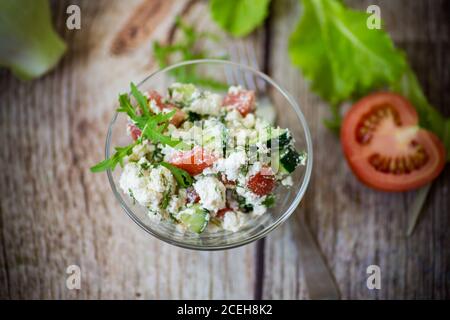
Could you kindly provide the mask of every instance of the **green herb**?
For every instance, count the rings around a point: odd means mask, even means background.
[[[338,105],[344,101],[361,97],[371,91],[388,87],[404,96],[413,103],[419,114],[421,126],[436,133],[445,145],[450,159],[450,120],[445,118],[434,108],[428,102],[412,70],[408,64],[403,52],[395,48],[391,39],[385,30],[369,29],[366,24],[369,14],[347,8],[340,0],[302,0],[303,12],[300,22],[291,36],[289,42],[289,54],[292,62],[302,70],[304,76],[311,81],[311,88],[319,95],[331,104],[332,118],[325,122],[328,128],[338,131],[341,123]]]
[[[164,193],[163,198],[161,205],[162,210],[163,209],[166,209],[168,206],[170,199],[171,194],[170,189],[169,191]]]
[[[170,170],[177,182],[181,187],[186,188],[192,185],[193,181],[193,180],[189,173],[166,162],[161,162],[160,164]]]
[[[124,147],[115,147],[116,151],[112,157],[101,162],[91,168],[91,172],[98,172],[110,169],[114,170],[114,169],[118,163],[123,167],[123,159],[132,153],[132,148],[146,139],[150,140],[155,144],[159,143],[173,147],[180,145],[180,140],[175,140],[163,134],[168,126],[170,120],[176,112],[176,110],[166,113],[151,114],[150,110],[148,107],[148,101],[132,82],[130,85],[132,93],[142,110],[142,114],[139,114],[136,109],[131,103],[129,95],[120,93],[119,98],[120,107],[115,111],[119,112],[126,113],[130,118],[142,132],[140,138],[128,146]]]
[[[188,121],[193,122],[202,120],[201,119],[201,115],[197,113],[190,111],[188,113]]]
[[[270,0],[229,0],[225,1],[221,0],[210,0],[210,9],[212,17],[218,25],[228,32],[237,37],[245,36],[262,24],[268,14],[269,8]]]
[[[144,162],[140,164],[141,168],[144,170],[148,170],[150,168],[150,164],[148,162]]]
[[[134,205],[136,204],[136,200],[134,196],[133,192],[131,188],[128,189],[129,195],[132,199],[133,201],[133,205]]]
[[[12,73],[20,79],[27,80],[38,77],[46,73],[56,65],[66,50],[66,45],[59,35],[55,31],[52,25],[50,6],[48,0],[38,0],[6,1],[0,1],[0,65],[11,69]]]
[[[158,42],[153,42],[153,54],[160,67],[163,68],[171,64],[182,61],[209,58],[214,58],[205,50],[200,48],[200,43],[205,40],[217,41],[218,37],[215,35],[208,32],[198,32],[193,27],[186,24],[179,18],[177,17],[176,26],[182,33],[181,39],[177,42],[172,44],[164,45]],[[199,75],[195,65],[188,65],[181,68],[177,68],[170,71],[172,75],[178,82],[185,83],[190,83],[217,90],[222,90],[227,88],[227,85],[210,77]],[[215,57],[219,59],[224,57]]]
[[[91,172],[99,172],[104,171],[108,169],[114,170],[117,164],[119,164],[123,167],[123,159],[127,156],[131,154],[134,146],[138,144],[136,142],[126,147],[115,147],[116,152],[115,152],[113,156],[108,159],[106,159],[102,161],[94,166],[90,168]]]
[[[235,194],[238,196],[236,197],[238,204],[240,210],[241,208],[242,212],[247,213],[251,212],[253,210],[253,206],[251,204],[247,204],[246,201],[245,197]]]
[[[275,204],[275,200],[276,200],[274,195],[272,194],[268,194],[270,195],[267,195],[265,199],[262,203],[265,207],[270,208],[274,206]]]

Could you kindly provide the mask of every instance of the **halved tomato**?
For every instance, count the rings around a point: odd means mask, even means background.
[[[193,150],[176,152],[171,158],[169,162],[173,165],[188,172],[189,174],[194,175],[200,174],[204,169],[212,165],[216,159],[214,154],[203,149],[202,147],[197,146],[192,149]]]
[[[236,109],[240,112],[242,116],[245,116],[253,110],[255,106],[255,92],[246,90],[240,90],[233,93],[228,93],[225,97],[222,104],[224,106],[229,106]]]
[[[387,191],[404,191],[421,187],[436,178],[442,170],[445,164],[445,150],[443,145],[434,134],[418,127],[418,116],[412,105],[404,98],[396,93],[380,92],[368,96],[355,103],[345,116],[341,130],[341,142],[345,156],[354,174],[365,184],[376,189]]]

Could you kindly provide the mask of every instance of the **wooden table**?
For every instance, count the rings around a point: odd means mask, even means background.
[[[405,236],[410,207],[415,193],[391,194],[372,191],[359,183],[351,173],[343,158],[338,139],[321,123],[329,114],[329,107],[310,92],[299,71],[292,66],[287,56],[287,40],[299,16],[299,5],[297,0],[273,0],[270,18],[262,29],[247,39],[256,46],[262,69],[289,90],[300,103],[310,127],[315,148],[314,172],[306,197],[290,220],[261,241],[236,249],[220,252],[200,252],[181,249],[164,243],[148,235],[126,216],[112,194],[105,174],[91,174],[88,167],[102,159],[106,130],[118,92],[126,90],[130,81],[138,81],[157,68],[152,58],[151,40],[171,41],[174,19],[177,14],[205,29],[218,30],[210,21],[203,1],[53,1],[53,14],[57,29],[69,45],[69,50],[56,69],[39,80],[21,83],[4,70],[0,71],[0,161],[0,298],[94,299],[98,298],[183,299],[307,299],[295,225],[303,210],[335,278],[344,299],[450,298],[450,262],[449,207],[450,170],[448,166],[433,185],[421,219],[414,234],[409,239]],[[450,117],[449,2],[444,0],[414,1],[401,0],[365,1],[347,1],[352,7],[363,9],[374,3],[380,5],[383,18],[397,45],[405,50],[432,103]],[[82,30],[66,30],[65,23],[67,5],[78,2],[82,15]],[[66,285],[66,267],[73,264],[81,266],[81,290],[67,290]],[[366,269],[371,263],[381,267],[381,290],[368,290]],[[229,39],[219,44],[224,50]]]

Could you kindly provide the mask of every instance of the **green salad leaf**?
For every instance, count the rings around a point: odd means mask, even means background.
[[[12,73],[20,79],[27,80],[41,76],[54,67],[60,59],[66,49],[66,45],[53,28],[51,22],[50,8],[47,0],[0,0],[0,65],[11,69]]]
[[[127,156],[131,154],[134,146],[137,145],[137,141],[125,147],[115,147],[116,152],[114,154],[111,158],[107,159],[104,160],[90,168],[91,172],[95,172],[93,173],[104,171],[108,169],[110,169],[114,170],[118,163],[119,164],[123,167],[123,159]]]
[[[395,48],[392,40],[386,31],[379,29],[369,29],[367,25],[368,13],[347,8],[340,0],[301,0],[303,11],[300,21],[291,36],[289,42],[289,55],[293,63],[301,69],[303,74],[310,82],[312,90],[331,104],[332,118],[325,123],[329,128],[338,131],[341,121],[338,105],[342,102],[358,98],[374,90],[388,88],[406,97],[415,107],[419,115],[420,126],[435,133],[443,142],[447,150],[448,159],[450,159],[450,120],[443,117],[427,100],[414,73],[409,65],[403,52]]]
[[[261,25],[267,16],[268,15],[270,0],[229,0],[225,1],[221,0],[210,0],[210,9],[212,17],[217,24],[232,35],[238,37],[246,36],[256,28]]]
[[[407,65],[403,54],[396,49],[387,33],[381,30],[367,28],[366,23],[368,14],[346,8],[339,0],[302,0],[303,12],[300,22],[291,36],[289,43],[289,54],[292,61],[296,66],[300,67],[305,77],[310,80],[312,89],[327,101],[334,105],[342,102],[350,97],[363,95],[376,88],[380,88],[399,79]]]

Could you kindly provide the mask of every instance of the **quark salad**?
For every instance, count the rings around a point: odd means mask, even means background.
[[[265,214],[277,201],[274,191],[278,186],[287,188],[293,185],[292,172],[300,165],[305,165],[306,153],[295,150],[293,138],[289,130],[275,126],[262,116],[258,116],[258,104],[254,92],[238,86],[231,86],[225,96],[200,89],[192,84],[173,83],[164,94],[155,91],[141,92],[131,83],[131,95],[123,94],[119,95],[120,108],[116,111],[126,113],[128,117],[126,132],[134,141],[127,147],[117,147],[114,155],[91,168],[95,172],[115,168],[119,163],[123,168],[119,181],[120,188],[133,202],[146,208],[150,219],[170,221],[186,232],[202,233],[207,230],[212,232],[222,230],[235,232],[258,217]]]

